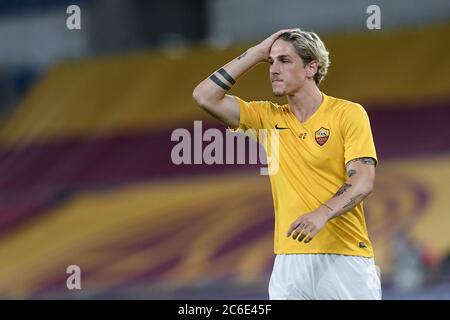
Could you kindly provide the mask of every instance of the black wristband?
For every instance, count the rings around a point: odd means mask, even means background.
[[[229,83],[233,85],[236,81],[231,77],[232,76],[228,74],[225,69],[222,68],[217,71],[229,82]]]

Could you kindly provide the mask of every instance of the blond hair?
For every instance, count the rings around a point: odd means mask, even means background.
[[[328,71],[330,65],[329,52],[326,48],[324,44],[317,34],[313,32],[303,31],[299,29],[294,30],[296,31],[290,31],[282,34],[280,38],[288,42],[292,43],[297,52],[302,59],[305,65],[314,60],[318,61],[318,68],[316,74],[314,75],[314,79],[317,85],[319,85],[326,75]]]

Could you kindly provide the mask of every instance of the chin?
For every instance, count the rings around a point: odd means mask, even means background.
[[[277,97],[282,97],[287,95],[288,93],[287,88],[283,85],[276,85],[272,87],[273,94]]]
[[[275,90],[277,89],[273,90],[273,94],[277,97],[281,97],[285,95],[285,92],[282,90]]]
[[[276,97],[280,97],[285,96],[285,93],[283,92],[277,91],[275,91],[273,92]]]

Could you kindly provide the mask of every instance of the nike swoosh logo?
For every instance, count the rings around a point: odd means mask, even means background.
[[[280,130],[284,130],[289,129],[291,128],[283,127],[279,127],[277,123],[275,126],[275,129]]]

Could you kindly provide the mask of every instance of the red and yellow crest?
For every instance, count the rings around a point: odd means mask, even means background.
[[[323,127],[322,126],[319,130],[315,131],[315,139],[317,143],[321,146],[325,144],[327,141],[330,135],[330,130]]]

